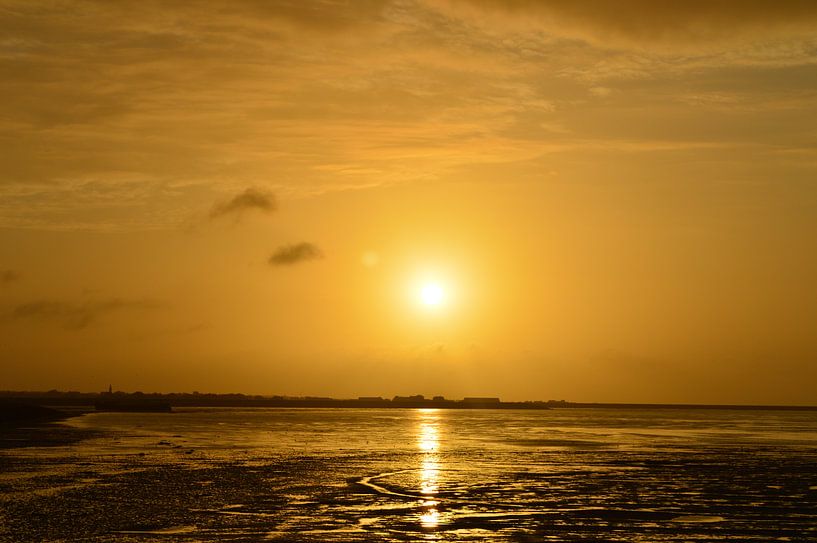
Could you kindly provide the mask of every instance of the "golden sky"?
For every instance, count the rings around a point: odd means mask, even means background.
[[[347,396],[409,394],[607,401],[817,404],[817,11],[814,0],[688,0],[670,3],[641,0],[326,0],[190,2],[0,0],[0,389],[144,390]]]

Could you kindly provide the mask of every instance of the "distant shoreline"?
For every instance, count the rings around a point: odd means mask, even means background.
[[[553,408],[572,408],[587,409],[596,408],[619,409],[667,409],[690,410],[737,410],[776,411],[817,411],[817,406],[795,405],[756,405],[734,404],[663,404],[641,403],[609,403],[593,402],[589,403],[581,402],[565,402],[558,405],[550,404]]]
[[[0,406],[4,400],[53,407],[60,409],[84,407],[92,409],[100,399],[111,398],[121,401],[146,403],[160,401],[165,402],[174,407],[262,407],[301,408],[381,408],[493,409],[539,410],[558,409],[624,409],[735,410],[817,411],[817,406],[717,404],[630,403],[598,402],[570,402],[561,400],[508,402],[495,398],[465,398],[461,400],[446,399],[441,397],[428,398],[418,395],[392,398],[364,397],[353,399],[342,399],[319,397],[254,396],[241,394],[155,393],[127,393],[121,392],[101,393],[62,392],[56,391],[40,392],[0,391]]]

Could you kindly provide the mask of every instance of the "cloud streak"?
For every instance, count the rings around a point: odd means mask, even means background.
[[[741,40],[761,41],[782,36],[806,38],[817,29],[817,3],[810,0],[780,0],[774,3],[763,0],[688,0],[681,2],[656,2],[652,0],[621,0],[615,3],[604,0],[554,0],[545,2],[536,0],[429,0],[430,4],[455,17],[463,16],[495,26],[503,23],[511,30],[523,30],[537,27],[557,36],[582,39],[601,46],[652,46],[656,45],[706,47]]]
[[[385,1],[306,0],[299,2],[213,1],[205,11],[190,3],[110,2],[88,0],[82,9],[50,9],[22,0],[0,0],[0,26],[7,30],[0,42],[0,158],[4,167],[0,193],[0,227],[57,230],[139,231],[177,227],[194,213],[197,221],[240,220],[242,215],[275,213],[272,195],[243,187],[268,186],[292,199],[343,191],[471,176],[474,165],[537,164],[546,155],[550,161],[622,138],[639,139],[632,129],[650,126],[664,128],[646,140],[708,139],[710,129],[691,135],[673,131],[699,123],[687,115],[677,93],[700,96],[742,93],[753,112],[798,98],[798,120],[815,114],[811,66],[815,63],[817,3],[797,0],[731,2],[724,0],[673,2],[578,0],[435,0]],[[775,151],[782,142],[801,149],[812,145],[811,132],[794,122],[769,122],[765,130],[748,113],[700,123],[731,128],[736,141],[763,140]],[[212,194],[226,194],[214,206]]]
[[[311,260],[323,258],[323,253],[316,245],[306,242],[294,244],[279,247],[269,259],[269,264],[275,266],[288,266]]]
[[[79,303],[55,300],[38,300],[17,305],[12,311],[10,316],[12,320],[28,320],[46,322],[55,322],[67,329],[78,330],[86,328],[96,322],[102,317],[112,313],[127,310],[143,310],[159,308],[159,303],[143,300],[127,300],[114,298],[108,300],[83,302]]]
[[[276,210],[277,204],[274,197],[271,193],[251,188],[249,188],[227,201],[218,203],[214,205],[209,214],[210,219],[216,219],[227,216],[241,217],[245,212],[252,211],[257,211],[267,214],[271,213]]]

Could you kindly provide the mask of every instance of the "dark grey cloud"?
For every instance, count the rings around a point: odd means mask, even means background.
[[[160,307],[159,303],[143,300],[127,300],[115,298],[108,300],[77,302],[71,302],[55,300],[39,300],[20,304],[13,308],[10,317],[14,320],[30,320],[57,323],[68,329],[83,329],[96,322],[99,318],[111,313],[126,310],[154,309]]]
[[[269,264],[276,266],[289,265],[293,265],[304,261],[318,259],[323,257],[323,253],[316,245],[305,242],[283,246],[277,249],[273,255],[269,259]]]
[[[19,274],[13,270],[7,269],[4,270],[0,270],[0,284],[5,284],[14,282],[20,279]]]
[[[227,216],[240,216],[245,212],[254,210],[264,213],[271,213],[276,210],[277,204],[274,195],[265,191],[250,188],[226,201],[215,204],[211,210],[209,215],[211,219]]]

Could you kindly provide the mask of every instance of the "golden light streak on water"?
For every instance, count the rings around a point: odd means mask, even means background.
[[[423,528],[436,528],[439,524],[439,512],[433,508],[428,510],[420,516],[420,521]]]
[[[439,412],[435,409],[420,409],[418,412],[419,421],[418,434],[418,440],[417,444],[419,449],[425,452],[432,452],[438,450],[439,446]]]
[[[420,479],[419,484],[422,495],[435,496],[439,490],[439,483],[440,465],[437,454],[440,447],[440,433],[439,414],[436,409],[422,409],[418,412],[418,435],[417,446],[423,453],[419,471]],[[423,529],[436,529],[440,523],[440,515],[438,510],[434,507],[438,502],[434,500],[425,500],[422,505],[427,508],[418,518]]]
[[[422,494],[433,495],[438,492],[439,464],[434,458],[428,458],[423,460],[421,466],[420,479],[420,489]]]

